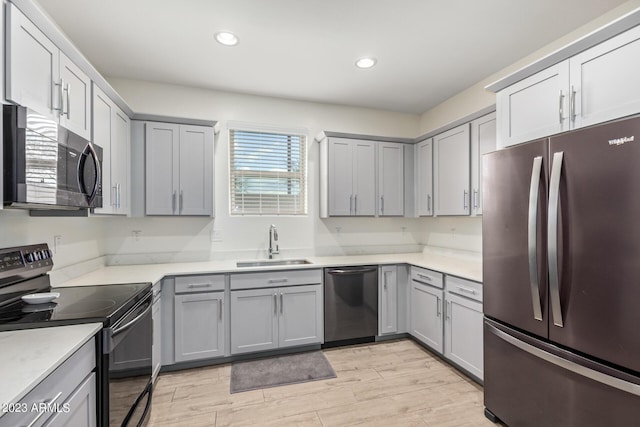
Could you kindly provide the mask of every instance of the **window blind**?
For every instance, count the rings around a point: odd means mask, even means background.
[[[238,215],[303,215],[307,214],[306,151],[306,136],[302,135],[273,133],[232,129],[229,136],[230,146],[230,213]]]

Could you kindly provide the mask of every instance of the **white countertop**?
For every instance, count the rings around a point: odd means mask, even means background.
[[[250,267],[238,268],[235,260],[185,263],[171,263],[116,266],[107,266],[56,285],[56,287],[81,286],[143,282],[158,283],[164,276],[199,274],[232,273],[263,271],[305,269],[353,265],[380,264],[409,264],[438,271],[470,280],[482,282],[482,261],[468,258],[435,254],[411,253],[402,254],[389,254],[323,257],[304,257],[312,264],[296,265]]]
[[[0,404],[16,403],[50,374],[102,328],[102,323],[86,324],[0,332],[0,378],[2,378],[2,385],[0,389]],[[0,410],[0,417],[5,414]]]

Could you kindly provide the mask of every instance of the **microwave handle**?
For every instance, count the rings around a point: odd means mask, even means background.
[[[88,201],[89,205],[91,204],[97,195],[100,184],[101,178],[101,168],[99,159],[97,154],[92,144],[88,142],[85,152],[88,150],[90,156],[91,156],[95,166],[96,174],[92,192],[89,196]]]

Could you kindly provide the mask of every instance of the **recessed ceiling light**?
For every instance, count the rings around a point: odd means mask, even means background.
[[[366,69],[371,68],[376,65],[377,61],[375,58],[368,57],[365,57],[358,59],[355,64],[357,68]]]
[[[224,32],[219,32],[215,34],[215,37],[218,42],[226,46],[234,46],[238,44],[239,40],[239,38],[234,34],[230,32],[226,32],[222,31]]]

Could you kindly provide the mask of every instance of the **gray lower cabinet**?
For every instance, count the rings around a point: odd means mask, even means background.
[[[178,294],[174,296],[174,313],[175,317],[174,328],[175,362],[180,362],[224,356],[225,344],[224,297],[224,291],[187,294]]]
[[[445,357],[481,380],[483,379],[483,322],[482,289],[481,284],[450,276],[446,276],[445,311]]]
[[[379,335],[398,333],[398,273],[397,266],[393,265],[391,266],[381,266],[379,269],[379,309]]]
[[[91,339],[80,348],[36,386],[24,397],[18,402],[5,402],[9,403],[15,403],[17,407],[25,407],[26,411],[5,413],[0,419],[0,427],[30,426],[35,427],[44,426],[95,427],[97,423],[96,400],[96,380],[94,370],[96,366],[95,340]],[[59,412],[51,411],[34,411],[30,409],[43,403],[63,409]],[[64,412],[65,407],[69,407],[68,412]]]
[[[413,267],[411,275],[411,311],[410,334],[421,342],[439,353],[443,353],[443,302],[444,294],[443,289],[442,274],[429,270]]]
[[[311,344],[321,343],[323,338],[323,305],[322,284],[296,286],[237,290],[231,290],[231,354],[238,354]]]

